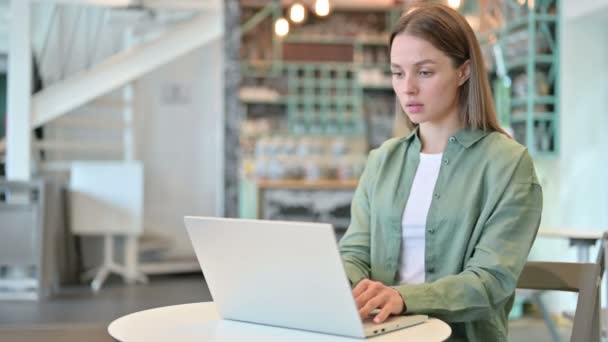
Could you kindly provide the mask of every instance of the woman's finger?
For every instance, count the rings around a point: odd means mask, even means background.
[[[376,309],[380,308],[384,306],[387,299],[384,295],[379,294],[375,296],[369,300],[367,302],[359,311],[359,313],[362,319],[367,319],[371,312]]]
[[[362,294],[369,286],[372,282],[368,279],[363,279],[363,280],[359,282],[355,288],[353,290],[353,295],[355,298]]]
[[[370,300],[378,294],[380,292],[375,288],[371,286],[369,287],[368,287],[366,291],[360,294],[359,296],[355,297],[355,302],[358,309],[360,309]]]
[[[391,309],[387,302],[381,309],[379,313],[373,318],[374,323],[381,323],[385,321],[389,316],[390,315],[392,310]]]

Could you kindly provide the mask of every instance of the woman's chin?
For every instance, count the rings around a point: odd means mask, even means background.
[[[425,121],[424,118],[424,116],[419,114],[413,114],[407,113],[407,115],[410,121],[414,124],[419,124]]]

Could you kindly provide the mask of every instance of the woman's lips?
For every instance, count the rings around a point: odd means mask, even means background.
[[[406,106],[408,113],[419,113],[423,111],[423,107],[425,107],[421,104],[408,104]]]

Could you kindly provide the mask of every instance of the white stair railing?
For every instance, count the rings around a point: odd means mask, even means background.
[[[75,126],[75,122],[87,121],[85,117],[73,115],[74,111],[81,109],[93,100],[117,90],[121,91],[123,95],[133,91],[128,88],[134,80],[200,47],[221,35],[221,15],[215,11],[203,11],[186,22],[170,27],[170,20],[166,20],[158,25],[165,32],[145,35],[143,43],[117,53],[99,63],[89,67],[91,59],[97,58],[94,53],[100,49],[95,47],[83,57],[87,60],[81,71],[71,75],[62,72],[55,82],[34,95],[31,102],[31,129],[46,125],[67,114],[72,113],[62,124]],[[132,101],[129,101],[120,108],[119,114],[132,113],[122,120],[123,150],[122,157],[133,158]],[[33,147],[44,150],[81,149],[88,144],[71,144],[60,140],[35,142]],[[42,73],[45,73],[45,58],[49,56],[48,38],[38,51]],[[114,144],[98,146],[92,143],[87,146],[103,151],[113,151],[115,156],[118,147]],[[142,15],[143,20],[136,22],[142,30],[154,27],[154,23],[149,20],[149,16]],[[57,16],[57,9],[53,9],[49,23],[49,30],[53,25],[53,17]],[[93,26],[93,32],[98,41],[100,30],[98,26]],[[5,151],[6,144],[3,139],[0,143],[0,151]],[[50,66],[49,69],[67,70],[64,64],[58,68]],[[125,28],[135,32],[137,24]],[[177,15],[160,15],[156,17],[172,18]],[[54,79],[47,74],[45,78],[47,83]],[[101,20],[102,25],[108,25],[108,20]],[[188,13],[182,13],[181,17],[188,17]],[[77,14],[76,23],[82,21]],[[73,30],[78,30],[78,25],[73,25]],[[94,125],[95,119],[92,119],[90,125]],[[104,12],[103,17],[107,17],[108,12]],[[103,12],[108,9],[98,9]],[[73,47],[70,51],[77,51]],[[96,1],[84,1],[91,3]],[[69,44],[75,44],[74,40]],[[191,11],[189,16],[193,16]]]
[[[107,93],[120,87],[199,47],[221,35],[221,31],[216,22],[219,18],[209,13],[203,13],[197,18],[174,29],[155,40],[116,55],[86,71],[46,88],[34,96],[32,103],[32,127],[35,128],[88,102],[103,94]]]

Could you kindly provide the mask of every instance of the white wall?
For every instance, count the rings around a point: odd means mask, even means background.
[[[604,12],[598,11],[592,15],[574,17],[566,13],[562,23],[561,50],[560,134],[561,148],[558,161],[536,160],[537,169],[543,186],[544,196],[543,227],[560,227],[583,230],[608,230],[608,39],[608,21]],[[531,259],[544,260],[576,261],[575,249],[568,246],[568,241],[557,239],[538,238],[531,254]],[[566,309],[573,309],[576,302],[576,295],[555,295],[550,302],[550,308],[556,312]],[[577,0],[564,0],[564,8],[580,3]],[[590,256],[595,259],[595,249]]]
[[[220,38],[193,52],[136,81],[134,93],[135,104],[136,158],[144,162],[145,187],[144,210],[144,233],[158,234],[172,240],[174,245],[169,255],[194,257],[194,255],[183,225],[183,215],[223,215],[223,109],[224,105],[223,66],[223,44]],[[50,37],[50,42],[43,67],[52,82],[60,78],[60,62],[66,54],[67,41],[74,27],[78,27],[71,59],[64,71],[67,76],[84,69],[87,52],[94,45],[90,38],[95,36],[99,21],[103,18],[104,9],[95,7],[82,9],[80,21],[77,25],[78,7],[66,6],[63,17],[56,22]],[[96,62],[118,49],[122,40],[123,26],[112,24],[110,19],[103,28],[102,40],[96,50]],[[48,22],[52,7],[46,4],[36,6],[33,20],[37,29],[33,32],[35,44],[40,50],[47,35]],[[92,252],[90,257],[85,255],[85,265],[97,265],[96,253]],[[95,240],[86,245],[86,249],[92,251],[99,247],[99,241]],[[163,99],[164,93],[169,99]],[[221,19],[218,24],[223,25]]]
[[[172,256],[194,256],[183,223],[183,215],[221,215],[223,203],[223,92],[223,43],[219,38],[206,46],[178,60],[139,80],[136,85],[136,114],[143,125],[139,131],[140,141],[137,149],[145,165],[145,214],[144,223],[146,232],[162,235],[175,241]],[[163,99],[171,90],[175,91],[173,99]]]
[[[598,12],[608,12],[608,0],[562,0],[562,10],[564,14],[565,19],[569,20],[571,19],[582,18],[588,16],[594,16],[598,14]]]
[[[9,4],[8,0],[0,0],[0,55],[7,55],[8,53],[8,28],[9,22],[8,24],[9,16],[8,18],[9,10]],[[4,64],[0,71],[7,69]],[[4,56],[3,60],[7,57]],[[2,62],[5,63],[6,61]]]

